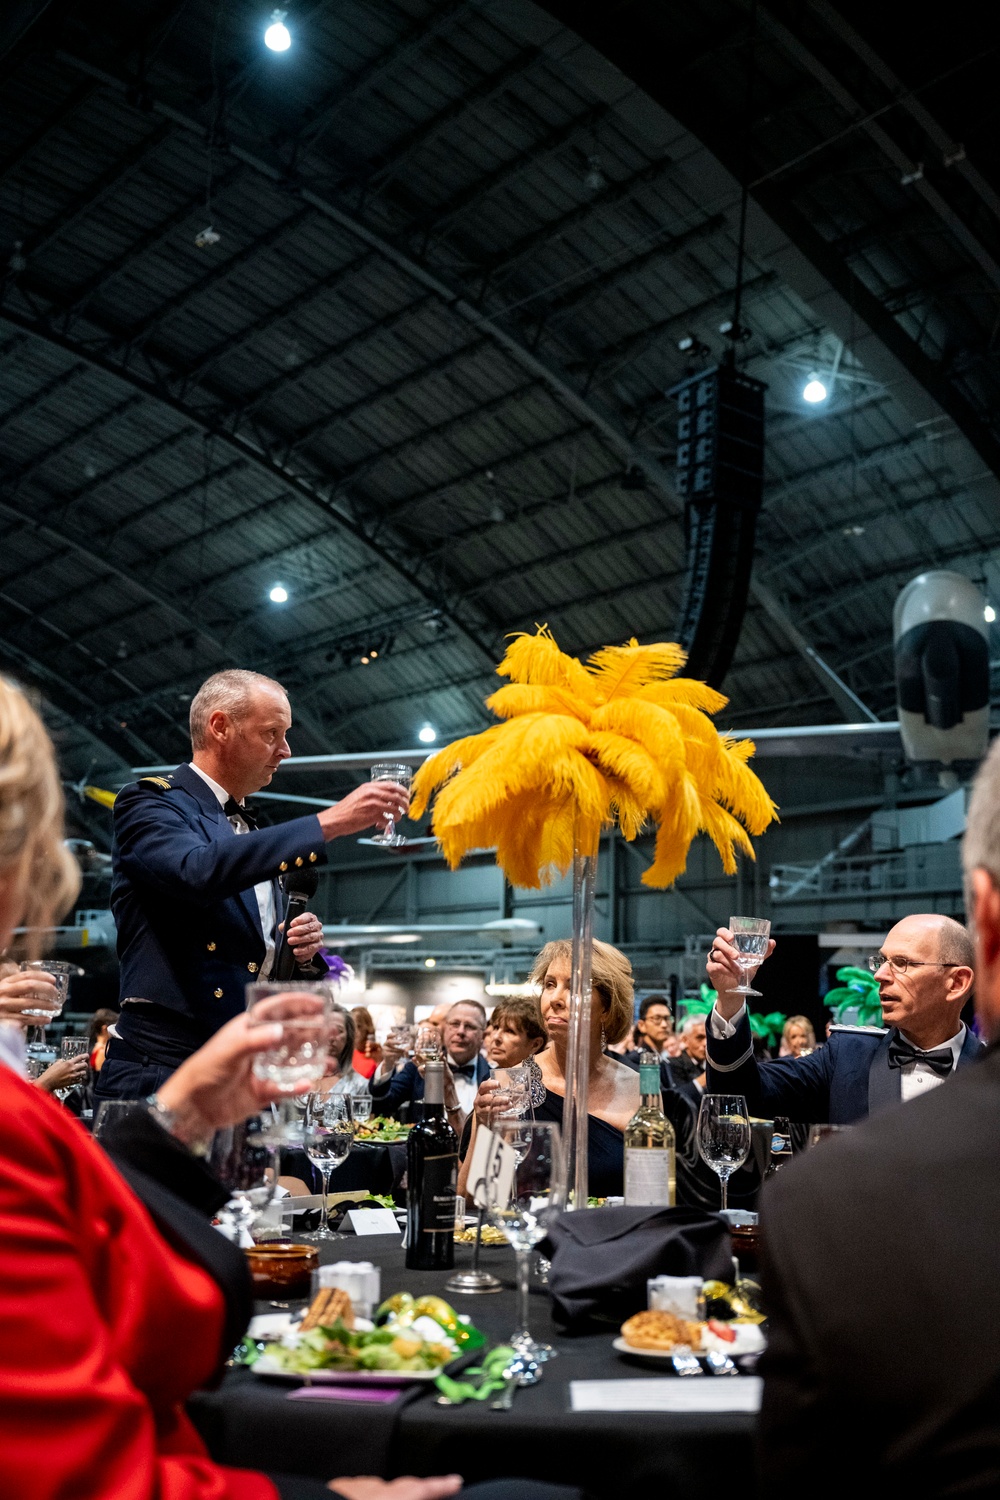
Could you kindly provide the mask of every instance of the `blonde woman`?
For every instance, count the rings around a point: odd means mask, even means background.
[[[799,1057],[807,1055],[815,1050],[817,1044],[814,1028],[808,1018],[802,1015],[788,1017],[784,1025],[779,1052],[779,1056]]]
[[[630,962],[624,954],[606,943],[593,941],[590,1049],[588,1154],[589,1190],[594,1196],[622,1195],[624,1174],[624,1130],[640,1104],[639,1074],[603,1051],[606,1045],[620,1041],[633,1025],[634,985]],[[572,944],[568,939],[547,943],[537,956],[530,977],[539,987],[542,1016],[549,1034],[549,1045],[537,1058],[546,1092],[545,1100],[535,1109],[536,1120],[551,1120],[562,1125],[569,1013]]]

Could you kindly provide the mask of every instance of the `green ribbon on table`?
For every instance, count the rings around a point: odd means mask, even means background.
[[[461,1404],[467,1400],[481,1401],[506,1387],[504,1372],[515,1357],[515,1351],[509,1346],[497,1346],[483,1360],[481,1365],[467,1368],[459,1380],[442,1373],[436,1378],[435,1385],[439,1392],[453,1404]],[[478,1384],[468,1377],[481,1377]]]

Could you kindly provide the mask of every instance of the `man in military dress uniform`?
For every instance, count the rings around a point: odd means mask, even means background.
[[[269,784],[276,768],[291,754],[286,738],[292,719],[287,695],[279,683],[253,672],[232,670],[215,674],[204,683],[190,705],[192,760],[168,775],[144,777],[122,789],[115,802],[112,903],[118,933],[121,1009],[98,1081],[96,1098],[141,1098],[155,1091],[171,1072],[224,1023],[244,1008],[246,984],[269,977],[282,917],[281,875],[292,869],[324,864],[328,842],[406,814],[408,791],[390,783],[367,783],[327,809],[262,829],[243,799]],[[323,929],[317,916],[307,912],[292,921],[287,940],[296,958],[298,978],[316,977],[326,969],[318,958]]]

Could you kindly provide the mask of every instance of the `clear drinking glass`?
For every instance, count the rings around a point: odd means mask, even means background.
[[[744,981],[731,992],[758,998],[761,993],[750,986],[749,981],[759,967],[767,952],[770,930],[770,922],[764,919],[736,916],[730,916],[729,926],[738,955],[738,963],[744,975]]]
[[[271,1133],[271,1121],[269,1117],[253,1116],[241,1124],[218,1131],[214,1137],[208,1163],[211,1171],[230,1192],[230,1197],[218,1215],[238,1245],[244,1228],[252,1234],[253,1226],[276,1197],[280,1170],[278,1145]]]
[[[498,1196],[498,1180],[493,1176],[487,1183],[487,1211],[490,1221],[503,1232],[515,1251],[518,1287],[517,1329],[508,1341],[526,1360],[538,1362],[554,1356],[550,1346],[537,1344],[530,1334],[529,1289],[532,1251],[545,1237],[550,1226],[563,1207],[560,1184],[562,1180],[562,1144],[558,1125],[528,1120],[500,1121],[493,1123],[494,1134],[515,1150],[517,1164],[510,1198],[503,1202]],[[529,1370],[519,1378],[521,1384],[534,1383],[538,1377]]]
[[[249,1025],[255,1026],[279,1023],[283,1034],[273,1046],[255,1056],[252,1069],[257,1077],[275,1086],[282,1094],[291,1095],[302,1092],[302,1084],[318,1084],[326,1072],[334,993],[330,985],[301,981],[260,982],[246,986],[246,996]]]
[[[87,1037],[74,1036],[64,1038],[61,1043],[60,1054],[63,1059],[67,1060],[87,1056],[89,1051],[89,1042]],[[61,1088],[54,1091],[56,1097],[63,1101],[69,1096],[75,1086]]]
[[[135,1111],[142,1107],[140,1100],[128,1100],[114,1099],[101,1101],[96,1111],[92,1133],[95,1140],[101,1140],[105,1135],[112,1124],[126,1117],[127,1112]]]
[[[75,965],[53,960],[22,961],[18,966],[21,972],[28,974],[40,972],[51,976],[56,986],[56,1009],[48,1003],[37,1008],[26,1007],[21,1013],[26,1016],[39,1017],[44,1024],[60,1016],[67,997],[70,977],[81,975],[84,971]]]
[[[743,1165],[749,1153],[751,1144],[751,1131],[745,1097],[707,1093],[702,1097],[697,1124],[697,1143],[700,1154],[708,1166],[719,1175],[721,1183],[721,1210],[727,1210],[728,1181],[733,1172]]]
[[[350,1099],[345,1094],[310,1094],[303,1131],[303,1144],[308,1159],[321,1172],[323,1185],[322,1192],[323,1199],[321,1221],[318,1229],[302,1237],[314,1240],[335,1240],[343,1237],[329,1229],[328,1210],[329,1181],[333,1170],[347,1160],[353,1141]]]
[[[371,1119],[373,1103],[370,1095],[351,1096],[350,1103],[352,1123],[357,1126],[367,1123]]]
[[[414,1056],[418,1062],[439,1061],[444,1060],[444,1050],[442,1034],[437,1027],[423,1024],[417,1029],[414,1047]]]
[[[371,767],[370,778],[372,782],[391,782],[408,791],[412,783],[413,772],[410,766],[392,763],[377,763]],[[384,831],[373,835],[371,842],[391,847],[403,845],[407,842],[405,836],[397,833],[394,819],[386,816],[386,825]]]

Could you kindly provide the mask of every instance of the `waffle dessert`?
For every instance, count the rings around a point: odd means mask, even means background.
[[[701,1324],[695,1321],[685,1320],[665,1310],[650,1310],[637,1313],[621,1326],[621,1335],[630,1346],[639,1349],[648,1349],[666,1353],[681,1346],[696,1350],[701,1346]]]
[[[298,1331],[308,1331],[319,1326],[330,1327],[339,1319],[348,1328],[353,1328],[354,1324],[353,1306],[349,1294],[342,1288],[320,1288],[307,1310]]]

